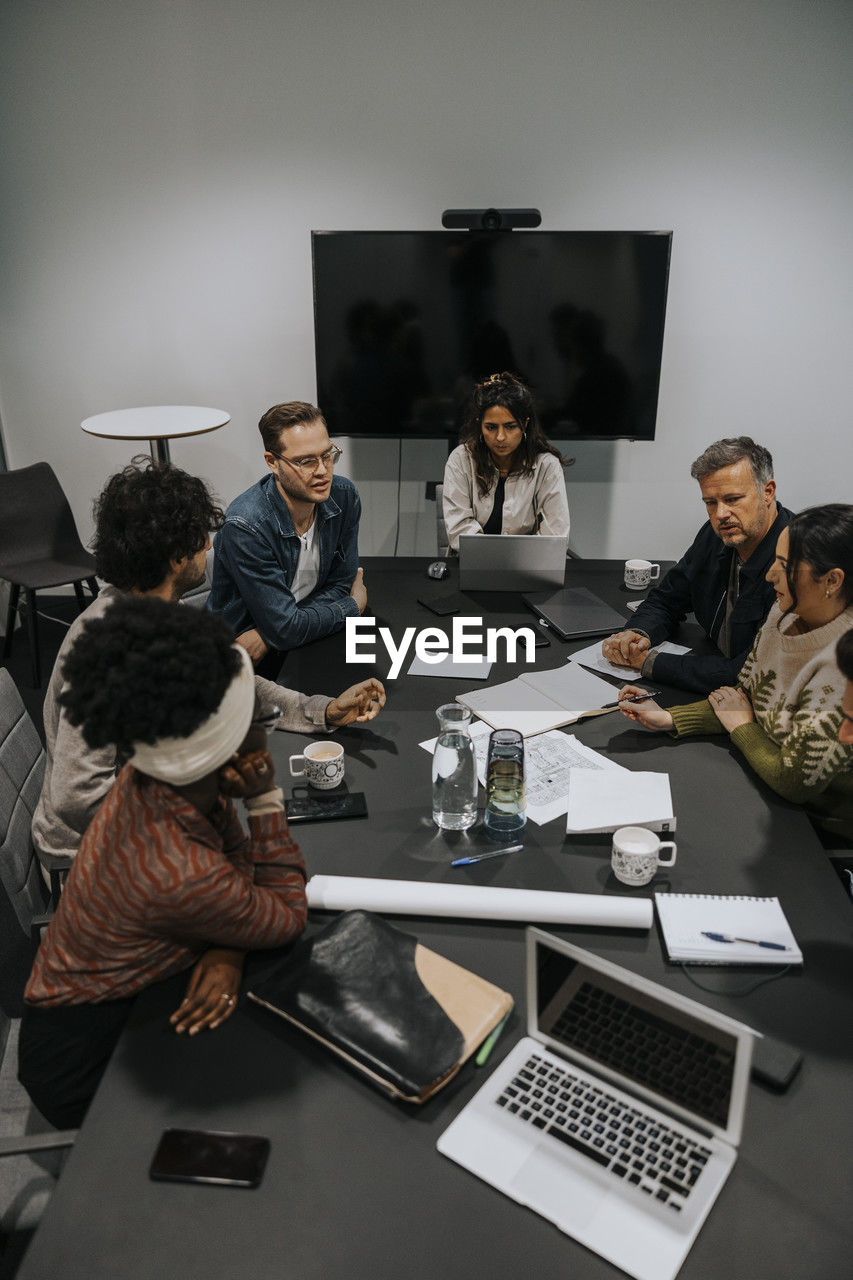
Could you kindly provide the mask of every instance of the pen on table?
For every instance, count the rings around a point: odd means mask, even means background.
[[[523,844],[517,844],[512,846],[506,847],[498,850],[490,851],[480,854],[463,857],[452,861],[450,865],[453,867],[471,865],[478,863],[484,860],[490,859],[507,854],[517,852],[523,850]]]
[[[702,935],[713,941],[723,943],[733,943],[738,942],[750,944],[765,948],[786,951],[790,949],[786,946],[775,942],[727,935],[713,932],[702,931]]]
[[[615,709],[622,705],[641,702],[658,696],[658,691],[653,691],[655,690],[628,698],[618,700],[604,705],[600,710],[611,709]]]
[[[479,1067],[485,1064],[506,1024],[512,1011],[510,1008],[483,1043],[475,1058],[475,1065]]]

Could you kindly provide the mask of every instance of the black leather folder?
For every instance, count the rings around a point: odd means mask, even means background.
[[[394,1098],[417,1103],[423,1102],[451,1079],[466,1060],[513,1007],[512,997],[486,980],[422,946],[417,939],[367,911],[346,912],[313,937],[302,940],[279,968],[248,993],[250,999],[301,1028]]]

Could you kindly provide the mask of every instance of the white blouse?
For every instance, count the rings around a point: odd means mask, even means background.
[[[532,475],[513,471],[506,477],[501,534],[569,535],[570,520],[562,466],[555,456],[543,452],[537,457]],[[476,478],[474,460],[466,445],[460,445],[448,456],[444,476],[443,507],[450,549],[458,550],[460,534],[480,534],[492,511],[498,478],[495,474],[486,493],[481,497]]]

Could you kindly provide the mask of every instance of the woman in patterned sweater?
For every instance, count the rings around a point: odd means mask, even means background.
[[[80,1124],[138,993],[152,983],[191,970],[185,997],[170,1019],[175,1032],[192,1034],[219,1026],[234,1010],[246,949],[278,947],[295,939],[306,925],[305,868],[299,849],[291,839],[263,728],[254,724],[255,685],[251,662],[221,620],[206,612],[179,608],[156,599],[127,599],[89,623],[69,653],[64,669],[67,688],[60,699],[92,748],[112,743],[129,759],[85,833],[57,909],[39,949],[25,993],[19,1052],[19,1078],[42,1113],[59,1128]],[[243,798],[249,815],[248,837],[238,819],[231,797]]]
[[[702,701],[665,710],[652,701],[621,706],[622,714],[650,729],[672,731],[676,737],[726,732],[757,774],[783,798],[805,805],[817,823],[828,833],[853,839],[853,746],[839,740],[845,682],[835,660],[836,643],[853,625],[853,505],[833,504],[802,511],[779,536],[775,559],[766,577],[776,590],[776,600],[738,677],[738,686],[718,688]],[[620,700],[644,691],[628,685],[620,691]]]

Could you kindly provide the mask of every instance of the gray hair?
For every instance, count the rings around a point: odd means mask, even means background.
[[[732,466],[745,459],[749,461],[756,484],[760,488],[773,478],[773,460],[769,451],[746,436],[721,439],[710,445],[691,466],[691,476],[698,481],[725,467]]]

